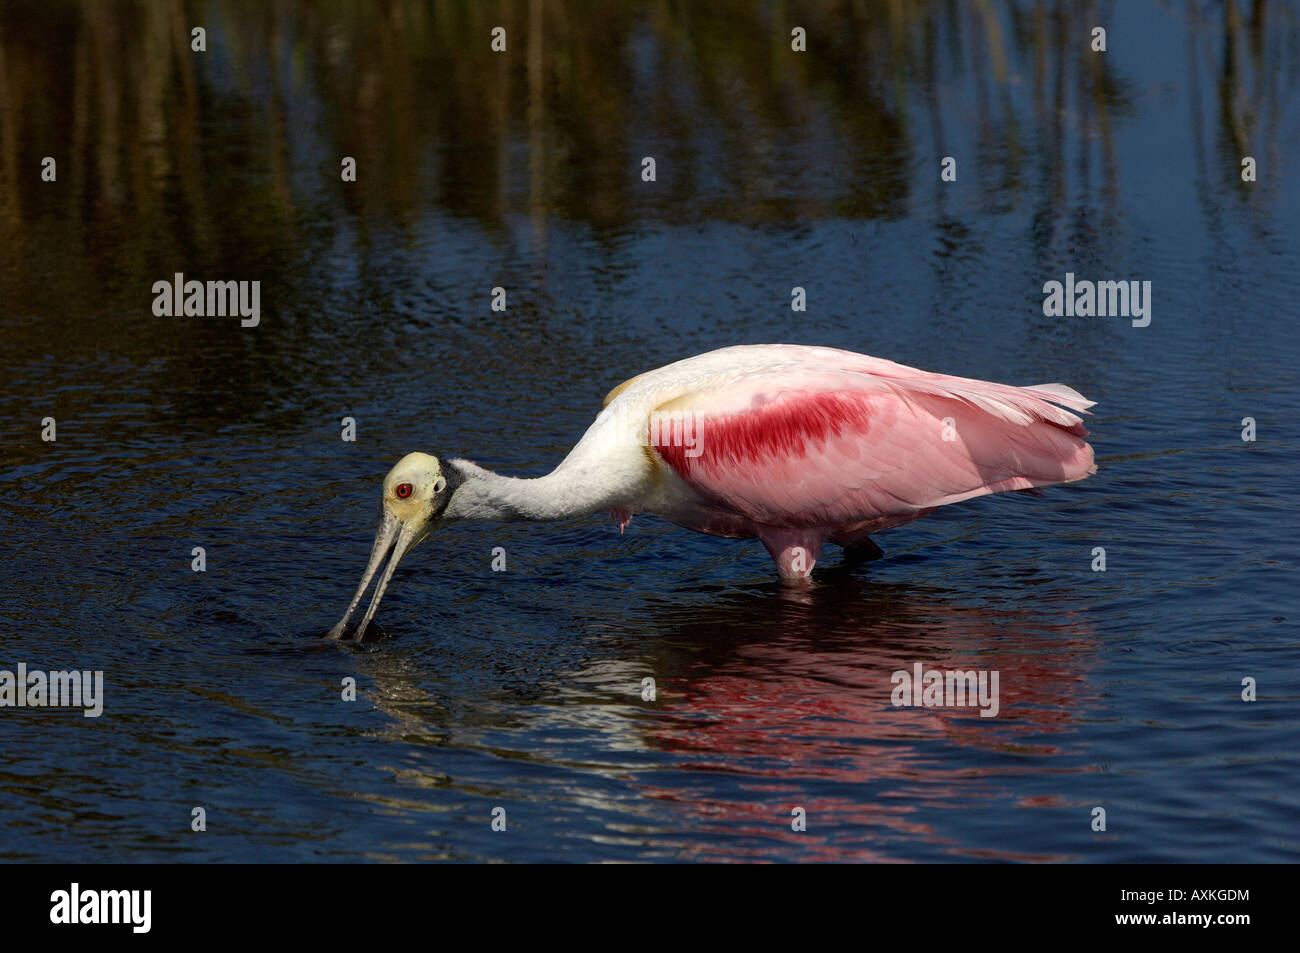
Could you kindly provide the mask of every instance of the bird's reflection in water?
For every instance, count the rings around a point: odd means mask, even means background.
[[[729,835],[707,851],[759,858],[773,838],[800,842],[821,859],[886,859],[869,847],[873,830],[932,838],[937,833],[909,819],[921,801],[951,807],[999,795],[998,775],[1008,770],[1005,755],[1049,759],[1067,746],[1073,712],[1090,693],[1086,679],[1093,647],[1087,621],[1069,615],[1044,621],[1050,593],[1032,610],[971,607],[938,589],[878,584],[842,575],[807,590],[772,589],[735,594],[681,615],[662,631],[655,670],[674,674],[659,681],[660,714],[642,732],[647,744],[674,755],[678,767],[714,775],[740,774],[738,783],[684,798],[680,786],[657,788],[650,777],[645,793],[677,802],[695,825]],[[911,672],[918,661],[926,669],[999,672],[999,709],[995,717],[980,717],[978,709],[896,707],[890,699],[895,671]],[[791,830],[792,807],[803,807],[811,820],[805,833]]]
[[[872,582],[863,575],[831,572],[806,589],[769,584],[745,589],[696,589],[648,598],[635,623],[607,618],[573,635],[584,659],[574,666],[572,654],[540,661],[530,680],[516,684],[484,681],[478,698],[440,698],[431,682],[459,683],[463,675],[431,679],[420,657],[377,648],[359,658],[374,683],[373,703],[393,718],[392,730],[407,741],[423,736],[440,747],[470,747],[513,759],[582,768],[566,781],[566,794],[599,803],[610,794],[586,774],[630,785],[632,794],[606,806],[626,816],[616,829],[630,842],[644,844],[648,834],[672,856],[758,859],[799,842],[810,859],[885,860],[901,856],[898,839],[922,838],[943,846],[944,832],[916,817],[922,808],[971,809],[1006,796],[1008,774],[1055,770],[1050,761],[1068,752],[1075,711],[1095,701],[1087,680],[1094,649],[1090,626],[1057,591],[1016,592],[1012,607],[981,606],[939,588]],[[891,676],[918,663],[929,669],[999,672],[997,716],[981,718],[978,708],[895,707]],[[791,809],[807,811],[808,831],[791,830]],[[655,701],[641,699],[645,678],[654,678]],[[656,783],[663,770],[673,771],[671,784]]]

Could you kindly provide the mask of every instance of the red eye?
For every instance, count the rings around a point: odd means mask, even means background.
[[[408,483],[401,483],[396,488],[396,494],[399,499],[405,499],[409,498],[412,492],[412,485]]]

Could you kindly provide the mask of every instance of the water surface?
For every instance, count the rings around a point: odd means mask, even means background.
[[[79,861],[422,860],[1279,861],[1297,856],[1297,457],[1300,19],[1293,4],[1107,5],[1108,53],[1090,52],[1091,4],[810,4],[805,12],[741,2],[634,5],[535,0],[516,4],[56,3],[0,9],[0,328],[6,381],[0,392],[1,667],[103,669],[106,712],[0,709],[0,858]],[[379,615],[381,638],[357,647],[324,642],[366,563],[382,474],[410,449],[464,456],[513,474],[541,475],[581,436],[607,390],[633,374],[716,346],[781,341],[839,346],[949,373],[1023,384],[1062,380],[1099,402],[1090,423],[1100,471],[1083,484],[962,503],[877,538],[887,558],[851,572],[828,567],[808,590],[781,588],[759,543],[712,540],[639,515],[624,534],[600,518],[547,526],[464,526],[442,532],[405,561]],[[1000,714],[893,707],[889,676],[914,664],[1000,671]],[[154,317],[151,285],[175,274],[262,282],[262,320]],[[1065,276],[1152,281],[1152,320],[1044,317],[1042,285]],[[809,29],[809,52],[789,51],[791,25]],[[207,26],[207,53],[188,49],[194,24]],[[339,182],[341,157],[357,159],[358,182]],[[1258,182],[1240,181],[1241,156],[1257,158]],[[488,49],[496,24],[508,28],[507,54]],[[939,181],[941,157],[957,158],[957,182]],[[208,831],[189,831],[193,806],[206,807]],[[791,287],[807,289],[808,311],[791,312]],[[45,155],[57,157],[57,182],[39,180]],[[494,286],[507,288],[507,312],[489,309]],[[645,155],[657,157],[657,182],[640,179]],[[45,416],[57,419],[57,442],[39,439]],[[1246,676],[1258,680],[1258,702],[1240,700]],[[807,810],[807,831],[791,831],[791,808]],[[207,572],[190,571],[194,546],[205,547]],[[342,417],[356,419],[356,442],[340,440]]]

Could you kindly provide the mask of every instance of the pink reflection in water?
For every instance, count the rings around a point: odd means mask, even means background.
[[[659,661],[676,667],[659,678],[658,716],[644,728],[645,743],[683,757],[680,768],[716,776],[701,781],[700,799],[690,797],[691,785],[645,786],[646,795],[681,805],[683,826],[719,835],[708,848],[690,847],[694,856],[755,860],[800,843],[808,860],[881,861],[898,859],[888,842],[917,837],[942,844],[946,838],[913,816],[921,806],[968,810],[1006,794],[996,778],[1010,772],[1043,771],[1043,762],[1067,750],[1075,711],[1094,699],[1086,679],[1095,645],[1087,621],[1043,610],[1050,593],[1031,610],[960,606],[941,593],[891,587],[867,588],[855,583],[732,601],[674,627],[667,635],[676,645],[711,645],[712,650]],[[894,707],[891,675],[920,661],[926,668],[999,671],[999,710],[997,716],[981,718],[978,709]],[[791,808],[798,805],[807,811],[807,832],[791,830]],[[982,851],[980,855],[1059,860],[1064,857]],[[1009,765],[1004,754],[1029,756],[1036,761]],[[719,797],[729,786],[753,797]],[[740,782],[732,787],[715,777],[730,774]]]

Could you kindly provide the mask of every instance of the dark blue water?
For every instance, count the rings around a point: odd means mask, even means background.
[[[0,858],[65,860],[759,860],[1284,861],[1300,853],[1297,423],[1300,215],[1300,22],[1292,4],[1107,7],[1108,52],[1091,53],[1086,4],[810,5],[808,53],[789,53],[790,13],[735,2],[699,10],[536,0],[514,5],[185,5],[57,4],[0,11],[0,224],[2,668],[103,669],[105,712],[0,708]],[[721,345],[781,341],[838,346],[953,374],[1024,384],[1062,380],[1098,402],[1089,424],[1100,470],[1082,484],[961,503],[877,538],[887,557],[853,571],[836,570],[834,548],[811,589],[782,588],[761,545],[695,536],[659,521],[452,527],[405,560],[379,616],[381,638],[356,647],[323,641],[365,568],[382,474],[410,449],[466,457],[513,474],[541,475],[577,441],[609,388],[637,372]],[[262,282],[261,325],[245,330],[235,318],[155,318],[151,285],[174,274]],[[891,705],[891,673],[915,665],[1000,672],[1000,714]],[[1152,282],[1152,320],[1043,316],[1043,286],[1064,276]],[[189,51],[188,28],[206,23],[208,52]],[[508,53],[487,48],[495,24],[508,27]],[[358,159],[357,183],[338,181],[343,155]],[[941,157],[957,158],[957,182],[939,181]],[[57,182],[40,181],[43,156],[58,157]],[[1241,156],[1256,157],[1258,181],[1241,182]],[[807,288],[807,312],[790,311],[791,287]],[[658,158],[658,182],[640,180],[645,155]],[[490,310],[492,287],[507,288],[508,311]],[[43,417],[57,418],[57,441],[41,441]],[[356,419],[356,442],[339,439],[343,416]]]

